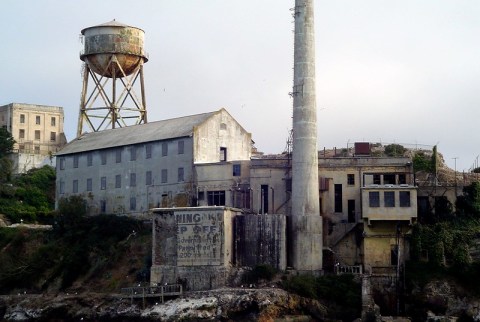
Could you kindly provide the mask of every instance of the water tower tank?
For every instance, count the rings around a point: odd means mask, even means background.
[[[97,74],[111,78],[115,77],[119,78],[130,75],[138,68],[141,63],[148,61],[147,55],[144,50],[144,31],[138,28],[126,25],[114,20],[103,24],[83,29],[81,32],[84,37],[84,49],[80,56],[81,60],[88,64],[89,68]],[[113,55],[118,63],[114,64],[111,63]],[[124,72],[122,74],[119,65]]]

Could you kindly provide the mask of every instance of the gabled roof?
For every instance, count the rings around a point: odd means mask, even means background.
[[[68,143],[63,149],[56,153],[57,156],[94,150],[105,149],[114,147],[130,145],[148,142],[164,140],[192,135],[194,127],[200,125],[213,115],[220,112],[225,109],[220,109],[219,111],[200,114],[159,121],[144,124],[128,126],[122,128],[112,129],[89,133],[84,134]]]

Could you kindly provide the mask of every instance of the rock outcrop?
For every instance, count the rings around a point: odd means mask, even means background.
[[[144,304],[142,300],[132,300],[124,297],[100,294],[87,294],[35,295],[21,294],[13,296],[3,296],[0,300],[0,320],[13,321],[47,321],[51,320],[60,321],[80,320],[123,321],[131,320],[152,321],[194,321],[203,320],[218,321],[233,320],[268,321],[293,315],[299,315],[308,320],[323,320],[327,314],[327,308],[317,301],[291,294],[283,290],[274,288],[254,289],[226,289],[212,291],[196,292],[187,294],[183,297],[160,303],[158,299],[151,299]]]

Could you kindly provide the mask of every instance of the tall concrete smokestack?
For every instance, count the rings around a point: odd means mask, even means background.
[[[292,222],[290,235],[292,239],[291,250],[291,263],[297,271],[320,271],[322,267],[322,220],[319,209],[318,159],[317,144],[317,135],[315,67],[314,11],[313,0],[295,0],[294,73],[293,96],[293,141],[292,164]]]

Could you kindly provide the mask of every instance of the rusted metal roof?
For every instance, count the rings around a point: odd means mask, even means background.
[[[217,113],[221,112],[223,109],[218,111],[200,114],[153,122],[145,124],[135,125],[114,129],[106,130],[84,134],[68,143],[63,149],[56,153],[57,156],[109,148],[143,143],[147,142],[158,141],[181,137],[184,137],[192,135],[194,127],[203,123],[209,118]]]

